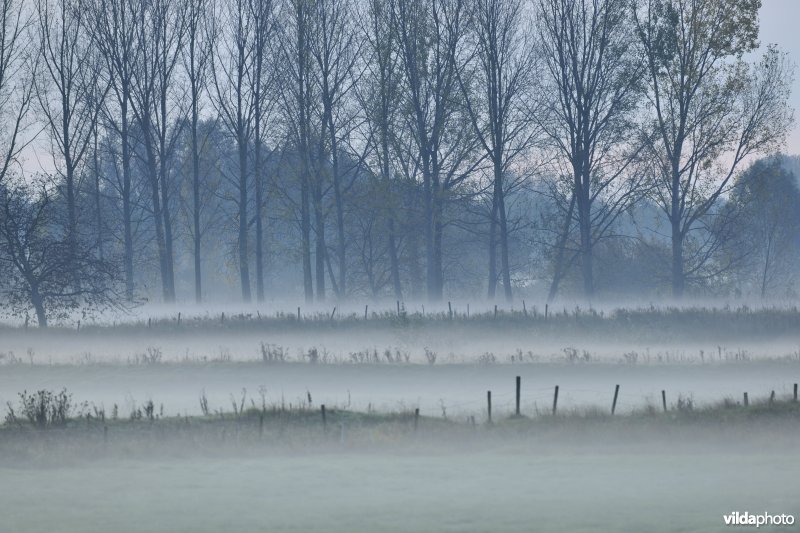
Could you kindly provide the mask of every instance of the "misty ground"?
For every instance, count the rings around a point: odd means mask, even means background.
[[[19,392],[66,389],[74,399],[76,419],[65,428],[32,429],[23,419],[0,427],[0,532],[346,531],[724,531],[722,515],[735,511],[800,514],[800,416],[792,400],[793,386],[800,378],[800,314],[796,309],[641,310],[635,313],[559,310],[544,318],[542,311],[465,311],[460,307],[453,313],[392,315],[391,309],[367,317],[351,309],[333,317],[324,310],[297,319],[293,312],[268,316],[234,313],[176,317],[173,311],[107,324],[69,325],[44,332],[17,326],[0,327],[0,405],[19,407]],[[303,418],[295,427],[269,417],[259,434],[258,412],[285,413]],[[521,377],[521,419],[513,419],[516,375]],[[151,401],[155,408],[153,420],[128,420]],[[494,425],[487,424],[486,391],[492,390]],[[555,385],[560,386],[558,418],[550,415]],[[615,385],[620,385],[616,417],[609,416]],[[774,413],[768,399],[774,390],[777,404],[792,407]],[[327,427],[321,429],[320,404],[328,405]],[[413,409],[421,410],[420,431],[413,430]],[[231,416],[235,403],[250,410],[246,415]],[[669,411],[663,414],[661,391],[665,390]],[[751,407],[743,407],[742,393],[749,392]]]
[[[444,448],[437,453],[324,454],[235,459],[148,461],[100,461],[94,464],[53,469],[1,469],[0,496],[5,531],[84,533],[97,532],[339,531],[601,531],[706,532],[726,530],[721,515],[735,511],[800,513],[799,463],[795,454],[736,453],[714,450],[699,453],[543,454],[521,448],[475,453],[450,453]]]

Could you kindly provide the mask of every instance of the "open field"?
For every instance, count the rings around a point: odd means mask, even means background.
[[[422,418],[414,431],[412,415],[368,415],[331,411],[326,432],[316,411],[267,412],[263,432],[259,432],[258,411],[194,419],[104,422],[110,428],[104,442],[100,421],[75,421],[62,428],[34,429],[21,422],[0,429],[4,445],[0,467],[0,505],[7,530],[36,532],[317,531],[725,531],[722,515],[735,511],[800,514],[800,465],[795,456],[800,434],[800,412],[795,402],[685,410],[664,414],[646,412],[614,417],[589,412],[529,419],[500,419],[490,426]],[[28,443],[24,452],[14,445]]]
[[[0,501],[6,531],[82,533],[132,532],[307,531],[373,532],[378,531],[534,531],[615,532],[626,531],[675,532],[719,532],[731,530],[723,525],[722,515],[735,510],[800,514],[800,467],[795,454],[726,453],[552,454],[501,451],[497,453],[327,454],[308,456],[156,461],[101,461],[92,465],[44,470],[1,469],[0,476]],[[787,527],[761,530],[792,530]]]
[[[293,314],[160,317],[121,323],[54,328],[0,327],[0,410],[7,420],[0,428],[0,531],[18,532],[417,531],[588,531],[726,532],[722,516],[733,511],[800,515],[800,407],[793,401],[794,385],[800,381],[800,313],[795,309],[659,309],[543,312],[531,310],[466,312],[455,312],[344,314]],[[20,394],[65,390],[71,395],[67,418],[40,428],[28,421]],[[515,377],[521,377],[520,417],[515,417]],[[493,424],[487,422],[487,391],[492,391]],[[620,386],[615,416],[609,414],[616,384]],[[558,416],[551,415],[555,386],[559,387]],[[668,412],[663,412],[661,390],[665,393]]]

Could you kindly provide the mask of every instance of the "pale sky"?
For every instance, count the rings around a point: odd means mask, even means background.
[[[791,60],[797,69],[800,62],[800,0],[762,0],[762,6],[760,14],[760,41],[763,47],[769,44],[777,44],[781,50],[787,52]],[[796,71],[790,103],[795,110],[795,124],[787,139],[785,151],[788,154],[800,154],[800,116],[797,111],[800,107],[800,71]]]

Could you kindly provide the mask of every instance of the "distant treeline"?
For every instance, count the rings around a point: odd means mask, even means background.
[[[263,300],[275,297],[441,299],[447,294],[501,296],[508,300],[521,293],[554,299],[560,292],[578,296],[725,294],[794,297],[800,250],[800,198],[794,158],[775,157],[793,120],[788,100],[793,71],[787,56],[772,46],[757,61],[744,60],[758,50],[758,2],[707,0],[202,0],[9,0],[0,3],[0,293],[5,312],[21,318],[33,312],[43,327],[52,318],[151,300]]]

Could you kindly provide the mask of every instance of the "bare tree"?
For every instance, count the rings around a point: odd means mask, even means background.
[[[94,126],[98,120],[102,101],[108,88],[99,77],[99,67],[87,38],[85,27],[88,18],[76,0],[37,0],[36,7],[39,41],[41,46],[42,72],[41,83],[37,84],[37,98],[51,142],[51,151],[58,174],[63,178],[67,208],[67,220],[66,224],[68,241],[77,245],[77,208],[76,191],[81,187],[76,183],[81,173],[83,162],[93,139]]]
[[[633,115],[641,95],[639,88],[642,68],[633,49],[633,38],[626,29],[629,0],[540,0],[538,15],[539,45],[546,74],[541,96],[549,102],[547,112],[541,115],[540,123],[556,154],[554,174],[563,178],[563,187],[556,188],[561,203],[570,205],[568,215],[574,212],[578,227],[581,270],[585,297],[592,297],[595,291],[593,268],[593,248],[596,242],[604,237],[622,212],[638,195],[638,180],[625,180],[625,173],[635,159],[637,128],[633,121]],[[561,235],[569,235],[568,228]]]
[[[534,132],[527,91],[532,85],[535,64],[531,49],[526,41],[523,5],[521,0],[473,0],[471,61],[462,69],[459,79],[470,120],[481,146],[491,163],[492,189],[489,242],[489,263],[488,298],[494,299],[498,279],[497,264],[498,230],[499,232],[500,268],[506,300],[511,301],[512,293],[509,259],[507,210],[505,199],[505,176],[513,171],[513,165],[531,144]]]
[[[46,182],[32,184],[20,179],[6,180],[0,187],[0,262],[9,268],[11,283],[2,289],[12,314],[19,315],[33,307],[41,328],[47,327],[49,316],[64,318],[79,308],[84,315],[96,310],[119,305],[120,296],[116,290],[116,273],[112,263],[97,259],[93,251],[79,243],[80,250],[76,250],[68,237],[52,233],[57,211],[53,204],[53,192]],[[75,284],[73,273],[77,269],[81,274],[81,284]]]
[[[393,26],[397,36],[404,73],[405,105],[408,109],[407,126],[415,142],[416,156],[423,179],[423,211],[427,274],[426,279],[428,298],[434,302],[442,298],[444,281],[442,239],[445,222],[443,218],[445,201],[449,193],[467,177],[476,164],[472,159],[475,145],[473,132],[464,116],[457,78],[457,60],[464,32],[466,5],[464,0],[395,0],[393,6]]]
[[[123,258],[127,301],[133,301],[134,294],[133,199],[131,158],[131,145],[132,94],[134,87],[134,76],[138,50],[136,39],[137,20],[143,7],[141,3],[133,0],[85,0],[82,6],[90,17],[86,26],[92,38],[92,43],[102,58],[104,65],[103,74],[110,85],[113,102],[106,100],[104,108],[105,118],[119,136],[121,148],[121,181],[118,186],[122,208]]]
[[[2,126],[0,133],[0,184],[4,181],[14,165],[18,163],[19,154],[34,140],[35,135],[27,135],[30,124],[29,113],[33,102],[38,59],[34,42],[30,38],[29,29],[31,19],[24,3],[17,0],[0,0],[0,119]]]
[[[318,298],[324,298],[324,274],[322,262],[326,257],[324,234],[324,219],[322,195],[323,176],[329,174],[334,196],[334,207],[336,215],[337,241],[337,252],[339,280],[332,276],[335,292],[341,297],[346,296],[347,271],[342,172],[339,154],[342,136],[347,133],[352,116],[347,107],[347,99],[355,82],[354,65],[360,53],[361,44],[352,21],[355,14],[351,2],[344,0],[317,0],[314,4],[314,37],[311,41],[311,53],[314,59],[322,115],[317,156],[319,173],[314,196],[317,232],[319,236],[316,256],[317,266],[317,286]]]
[[[191,211],[195,300],[199,304],[202,300],[201,243],[201,188],[199,122],[208,74],[207,70],[213,46],[207,13],[213,13],[215,8],[212,0],[191,0],[185,4],[186,28],[186,45],[181,49],[185,74],[189,87],[190,106],[189,111],[191,153],[192,195]]]
[[[312,175],[311,146],[314,127],[313,106],[317,89],[313,84],[311,45],[313,17],[309,4],[306,0],[289,0],[284,7],[284,15],[280,39],[280,56],[282,75],[278,78],[281,89],[280,94],[286,131],[285,135],[296,155],[294,174],[300,186],[300,201],[295,203],[300,213],[299,222],[301,236],[301,247],[304,293],[307,302],[312,301],[314,296],[311,262],[311,230],[310,191],[313,180]]]
[[[785,59],[774,47],[769,49],[759,64],[747,65],[741,56],[757,47],[759,2],[744,0],[721,2],[717,0],[641,0],[635,4],[634,17],[636,31],[647,66],[646,76],[653,132],[649,152],[657,166],[652,197],[666,214],[671,230],[671,281],[673,297],[681,298],[687,284],[700,275],[710,256],[709,250],[717,246],[711,233],[703,230],[703,219],[730,188],[737,169],[749,156],[770,151],[780,144],[792,119],[787,103],[792,70]]]
[[[236,223],[238,230],[238,257],[242,296],[247,303],[252,299],[251,292],[248,243],[250,174],[249,167],[249,146],[253,139],[254,115],[252,84],[254,20],[247,0],[235,0],[232,5],[219,5],[215,39],[215,52],[212,57],[213,102],[222,122],[236,142],[238,157],[238,175],[231,181],[239,193],[234,201],[237,207]]]
[[[369,0],[362,21],[362,29],[366,52],[363,81],[355,88],[359,102],[364,114],[364,123],[366,127],[365,139],[381,182],[380,208],[386,221],[388,250],[391,282],[395,298],[399,300],[403,298],[399,262],[396,199],[392,194],[393,169],[396,152],[392,148],[400,99],[399,89],[401,78],[399,53],[396,47],[396,34],[392,31],[391,14],[392,0]]]
[[[269,99],[269,91],[274,73],[275,64],[269,62],[270,42],[274,34],[275,18],[273,0],[250,0],[250,8],[254,27],[252,81],[253,99],[254,171],[255,203],[255,237],[256,295],[258,301],[264,301],[264,213],[264,193],[265,183],[263,173],[263,145],[265,120],[270,119],[274,101]]]
[[[141,11],[136,31],[137,59],[133,80],[133,110],[141,131],[141,142],[145,148],[144,163],[150,186],[153,216],[155,225],[163,297],[165,302],[173,302],[175,298],[174,251],[171,166],[176,142],[183,122],[182,92],[175,82],[176,73],[184,38],[184,16],[182,4],[177,0],[153,0]]]

